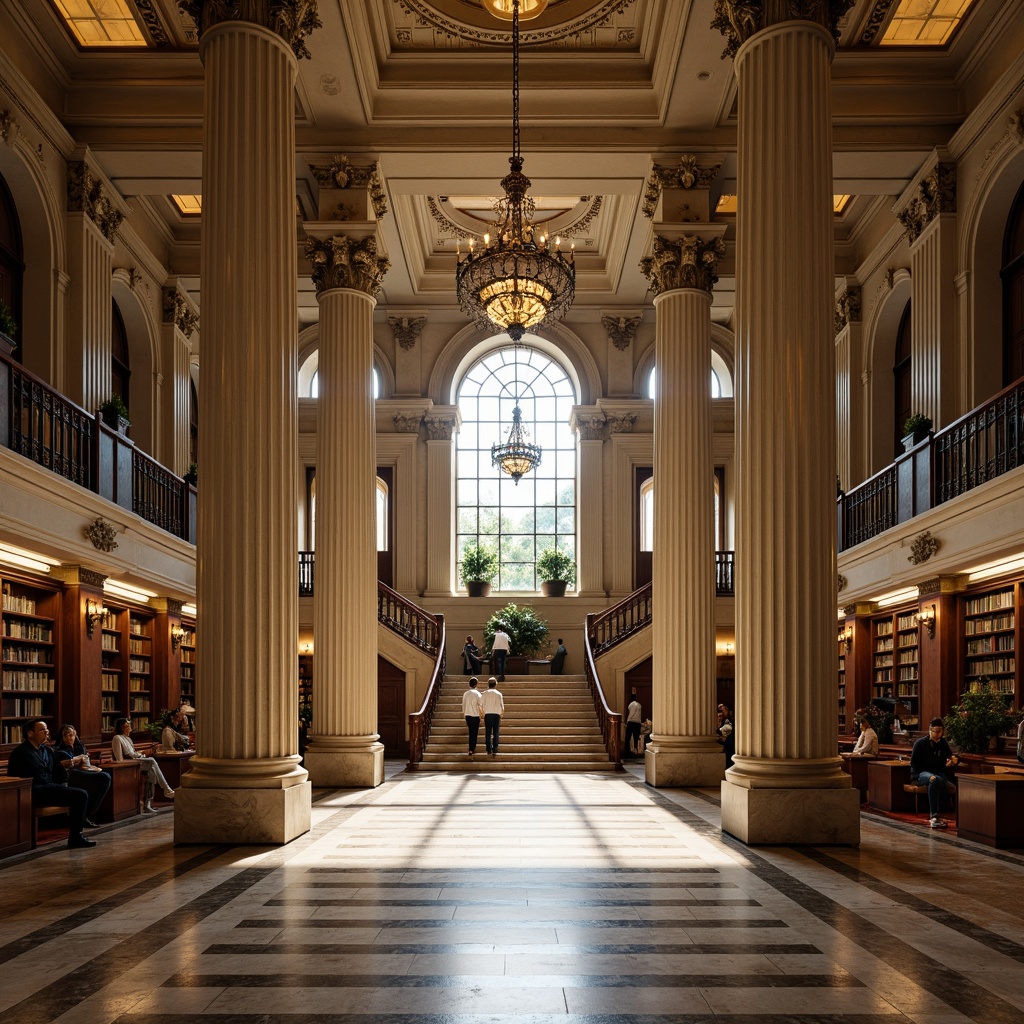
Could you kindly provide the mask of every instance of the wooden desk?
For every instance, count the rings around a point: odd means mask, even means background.
[[[175,790],[179,787],[182,775],[187,774],[191,767],[190,761],[196,751],[191,750],[186,752],[162,753],[157,753],[153,755],[171,788]]]
[[[869,760],[867,769],[868,801],[872,806],[882,810],[913,813],[916,809],[914,795],[903,791],[903,786],[911,783],[910,761],[880,760]]]
[[[102,769],[111,773],[113,783],[104,798],[97,813],[98,821],[103,823],[121,820],[139,813],[140,775],[140,766],[138,761],[130,760],[121,762],[111,761],[103,764]]]
[[[0,857],[10,856],[31,849],[32,845],[32,779],[2,776],[0,780]]]
[[[539,673],[544,674],[550,674],[551,659],[528,659],[527,665],[528,669],[528,674],[533,674],[536,665]]]
[[[867,802],[869,785],[868,774],[868,766],[876,759],[869,757],[862,757],[842,756],[842,770],[851,776],[853,785],[860,793],[862,803]]]
[[[996,774],[964,774],[958,776],[958,795],[957,828],[958,836],[996,847],[1024,847],[1024,775]]]

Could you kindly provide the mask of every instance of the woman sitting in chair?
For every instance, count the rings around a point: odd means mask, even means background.
[[[468,675],[476,675],[480,673],[482,669],[482,663],[479,656],[480,652],[471,635],[468,635],[464,647],[464,672]]]
[[[146,785],[143,811],[147,813],[155,813],[152,803],[154,791],[154,784],[159,784],[168,799],[173,798],[174,791],[167,782],[159,766],[155,760],[136,751],[130,737],[132,726],[131,719],[120,718],[115,721],[115,733],[111,741],[111,751],[114,761],[136,760],[140,762],[141,769],[146,778]]]

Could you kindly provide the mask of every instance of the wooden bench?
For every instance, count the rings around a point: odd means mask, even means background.
[[[69,814],[69,808],[62,806],[41,806],[32,808],[32,825],[31,848],[36,848],[38,840],[38,824],[40,819]]]
[[[920,800],[922,796],[927,797],[927,786],[915,783],[903,784],[903,791],[914,796],[915,813],[920,813]],[[947,780],[946,785],[947,793],[950,797],[954,806],[956,801],[957,787],[951,782]]]

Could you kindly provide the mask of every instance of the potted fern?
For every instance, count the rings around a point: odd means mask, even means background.
[[[498,571],[499,563],[497,554],[491,547],[482,545],[478,542],[470,541],[464,546],[459,564],[459,581],[465,586],[469,597],[486,597],[490,593],[492,580]]]
[[[564,595],[567,589],[575,584],[576,574],[576,568],[574,560],[569,556],[551,546],[541,553],[536,562],[536,571],[541,583],[542,593],[546,596],[560,597]]]
[[[99,407],[99,413],[105,424],[120,433],[125,434],[130,424],[129,412],[121,396],[116,393],[109,398]]]
[[[904,450],[908,451],[927,437],[932,428],[932,419],[918,412],[907,418],[904,424],[904,435],[902,439]]]

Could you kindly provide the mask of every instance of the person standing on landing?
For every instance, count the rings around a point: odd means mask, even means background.
[[[496,689],[497,681],[493,676],[488,679],[488,690],[482,694],[482,708],[484,715],[486,751],[489,755],[496,756],[498,752],[500,724],[504,708],[503,695]]]
[[[642,722],[642,707],[634,690],[627,708],[626,725],[626,747],[628,756],[639,756]]]
[[[504,631],[503,624],[498,624],[493,637],[491,647],[492,657],[496,663],[491,663],[498,681],[504,681],[507,656],[510,652],[511,643],[509,635]]]
[[[475,676],[469,679],[469,688],[463,693],[462,706],[468,730],[468,753],[471,757],[475,754],[480,722],[482,696],[477,688],[478,680]]]

